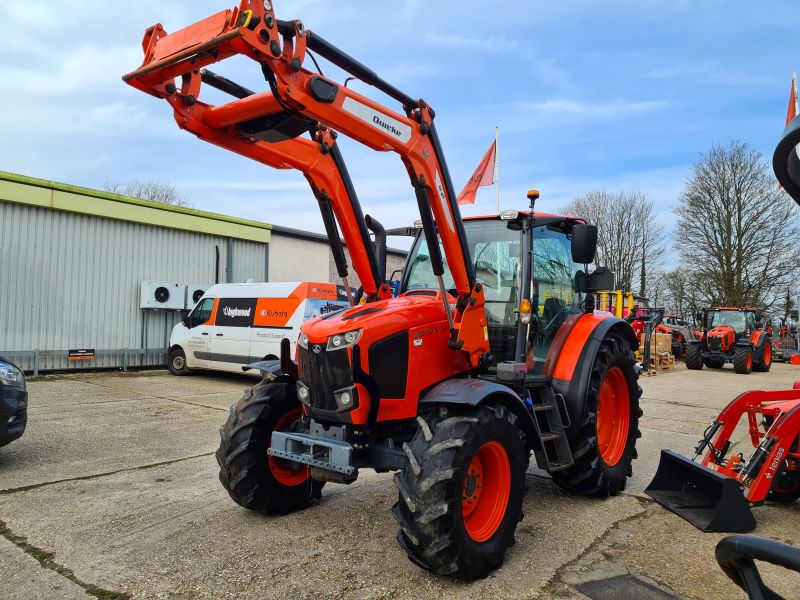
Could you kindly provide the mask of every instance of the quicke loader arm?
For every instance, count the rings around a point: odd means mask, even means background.
[[[451,333],[451,345],[468,353],[474,366],[488,347],[481,322],[484,316],[482,287],[476,280],[452,182],[433,119],[436,113],[425,102],[408,96],[323,38],[305,28],[301,21],[277,21],[271,1],[242,0],[240,7],[220,12],[168,36],[160,23],[146,30],[143,41],[144,60],[140,68],[122,77],[129,85],[170,102],[179,126],[210,142],[276,168],[296,168],[304,173],[316,194],[332,247],[335,215],[368,298],[389,296],[371,249],[366,223],[335,142],[336,130],[375,150],[397,152],[410,175],[427,241],[440,238],[458,297],[454,315],[450,312],[443,282],[444,263],[437,243],[429,243],[432,269],[439,279],[440,290]],[[365,83],[372,85],[402,105],[403,115],[302,66],[309,51],[313,51]],[[259,62],[271,91],[255,93],[203,69],[209,65],[240,54]],[[214,106],[198,101],[204,82],[237,97],[227,104]],[[297,137],[310,130],[313,140]]]

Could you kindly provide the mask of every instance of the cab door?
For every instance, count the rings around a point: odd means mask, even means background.
[[[208,357],[210,337],[213,329],[213,315],[216,299],[209,297],[201,300],[187,317],[186,323],[189,328],[185,351],[188,368],[207,368],[209,363]]]
[[[209,368],[237,372],[241,373],[241,367],[251,362],[250,348],[251,344],[250,338],[257,298],[219,298],[213,330],[209,338]]]

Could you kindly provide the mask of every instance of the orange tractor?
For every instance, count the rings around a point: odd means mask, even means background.
[[[293,353],[291,340],[283,339],[281,360],[256,363],[264,378],[231,409],[217,454],[221,482],[235,502],[254,511],[273,514],[302,509],[319,496],[326,482],[351,483],[364,468],[393,472],[399,494],[393,512],[399,526],[398,540],[413,562],[436,573],[461,578],[483,577],[500,565],[520,520],[530,453],[561,487],[577,493],[605,497],[624,489],[637,450],[640,393],[633,357],[638,342],[627,322],[596,312],[590,290],[614,287],[605,272],[586,274],[595,254],[597,229],[576,218],[521,210],[462,221],[434,118],[434,110],[425,102],[404,93],[298,21],[278,20],[270,1],[242,0],[241,5],[169,35],[159,23],[145,31],[143,65],[123,78],[128,84],[170,104],[178,125],[201,139],[277,169],[295,168],[303,173],[317,198],[339,275],[349,291],[348,267],[340,236],[344,239],[367,302],[305,322]],[[404,271],[399,296],[393,297],[385,279],[385,267],[368,234],[385,231],[376,220],[363,214],[336,140],[339,132],[377,151],[397,153],[407,169],[422,223]],[[240,54],[257,62],[269,89],[255,92],[208,70],[208,65]],[[391,109],[307,67],[313,52],[398,103]],[[204,102],[202,91],[207,85],[230,95],[230,101],[219,106]]]
[[[772,363],[772,348],[770,335],[766,330],[758,326],[755,308],[732,308],[720,307],[712,310],[705,310],[702,314],[702,329],[698,340],[689,340],[686,346],[685,363],[688,369],[699,370],[705,366],[711,368],[721,368],[727,363],[732,362],[736,373],[748,374],[752,371],[769,371]]]

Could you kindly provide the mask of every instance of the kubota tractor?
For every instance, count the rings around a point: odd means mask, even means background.
[[[699,340],[690,340],[686,346],[685,363],[688,369],[699,370],[705,366],[711,368],[721,368],[727,363],[732,362],[736,373],[748,374],[752,371],[769,371],[772,361],[772,348],[769,334],[764,329],[757,326],[756,309],[719,307],[711,310],[704,310],[702,316],[702,332]]]
[[[590,289],[613,288],[613,280],[585,270],[594,257],[597,229],[576,218],[522,210],[462,221],[430,105],[399,90],[299,22],[277,20],[270,1],[243,0],[241,4],[168,36],[160,24],[145,31],[143,65],[123,78],[132,86],[170,103],[178,125],[201,139],[273,167],[298,169],[305,175],[318,201],[339,275],[347,288],[348,267],[340,236],[344,238],[367,303],[304,322],[293,354],[290,339],[283,340],[281,360],[256,363],[265,377],[234,406],[222,430],[218,457],[221,483],[239,505],[264,513],[284,513],[308,506],[328,482],[351,483],[362,468],[396,472],[398,539],[413,563],[437,573],[462,578],[483,577],[501,563],[520,519],[530,453],[561,487],[577,493],[605,497],[624,489],[637,450],[640,392],[632,354],[638,343],[627,322],[595,311]],[[384,231],[379,223],[362,212],[337,143],[338,131],[378,151],[397,152],[407,169],[422,220],[404,272],[399,297],[393,297],[385,279],[385,264],[376,256],[368,231]],[[258,62],[270,91],[253,91],[205,69],[238,53]],[[311,52],[321,56],[362,82],[353,87],[373,86],[400,104],[402,112],[385,106],[308,68]],[[201,99],[205,85],[229,94],[232,101],[214,106]]]

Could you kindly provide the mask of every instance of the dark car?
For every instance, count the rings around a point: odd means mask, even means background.
[[[8,360],[0,356],[0,447],[5,445],[17,439],[23,435],[27,421],[27,406],[28,396],[24,373]]]

